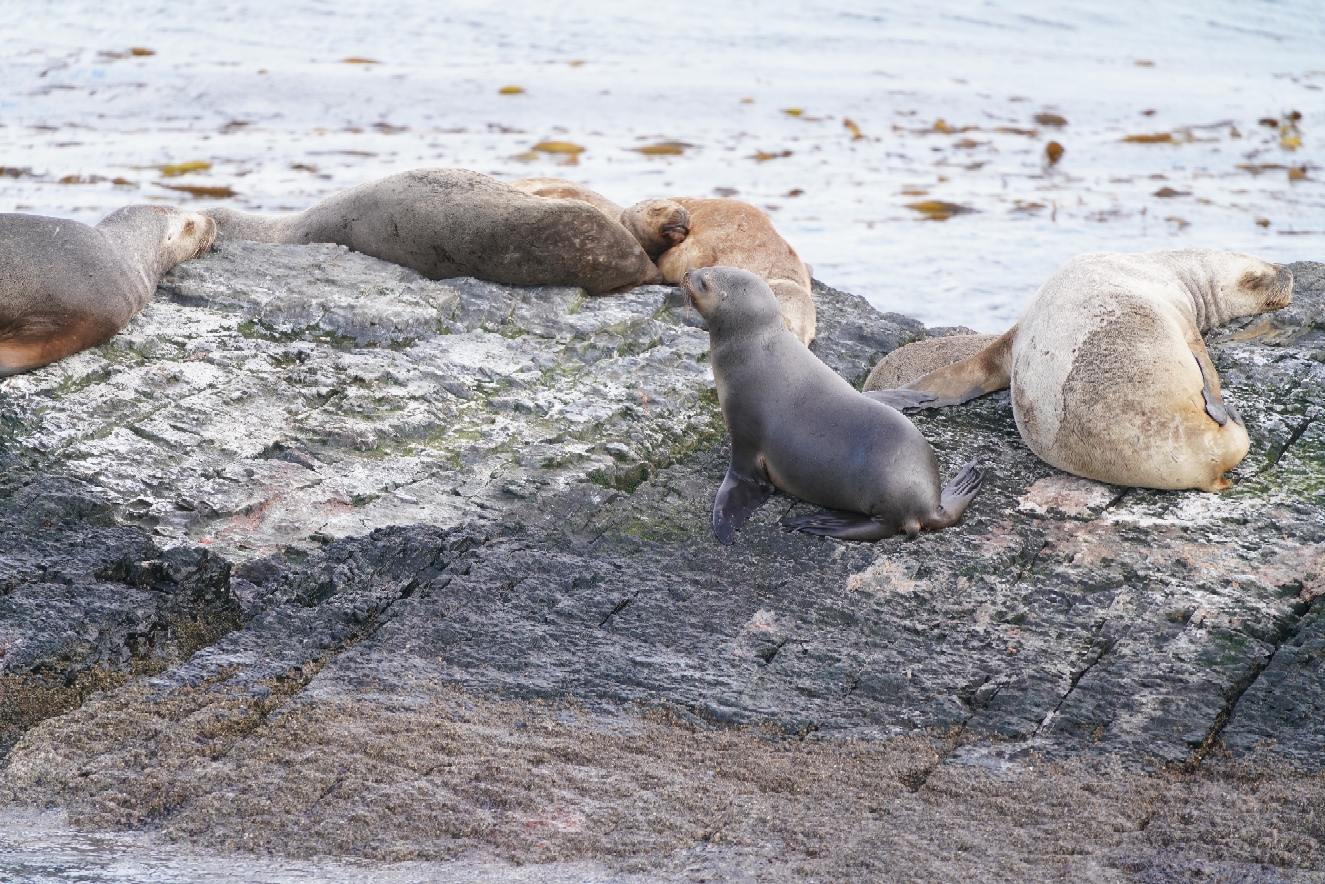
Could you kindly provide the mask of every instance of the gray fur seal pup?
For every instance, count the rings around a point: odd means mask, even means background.
[[[766,281],[777,297],[785,323],[798,340],[807,346],[813,341],[816,328],[816,312],[810,293],[811,277],[808,269],[791,246],[779,235],[766,215],[753,205],[735,199],[702,199],[678,197],[672,199],[690,214],[689,234],[683,242],[662,254],[657,260],[665,282],[679,284],[687,270],[715,266],[737,267],[754,273]]]
[[[656,261],[662,253],[684,241],[689,234],[690,218],[688,211],[674,201],[665,199],[651,199],[642,201],[624,209],[590,188],[567,179],[547,177],[514,180],[512,186],[526,193],[547,198],[574,199],[593,205],[610,218],[620,223],[632,234],[652,260]]]
[[[794,496],[830,509],[823,513],[782,520],[785,528],[843,539],[872,541],[904,533],[913,538],[923,529],[939,529],[956,524],[979,489],[985,472],[972,462],[941,490],[935,453],[916,427],[898,411],[861,395],[797,341],[784,324],[779,304],[770,286],[752,272],[725,267],[687,271],[682,284],[689,299],[708,323],[713,371],[720,405],[732,440],[731,464],[713,505],[713,530],[719,541],[727,545],[752,512],[766,501],[774,486]]]
[[[1067,472],[1112,484],[1163,489],[1224,490],[1232,485],[1223,474],[1242,460],[1249,448],[1248,434],[1234,408],[1222,399],[1219,377],[1204,344],[1202,333],[1233,319],[1282,308],[1292,300],[1292,272],[1249,255],[1212,250],[1181,250],[1133,254],[1086,254],[1073,259],[1053,275],[1032,298],[1018,324],[973,355],[919,377],[902,388],[872,395],[898,406],[936,407],[958,403],[1011,386],[1014,418],[1025,442],[1041,459]]]
[[[466,276],[512,285],[559,285],[583,287],[589,294],[601,294],[662,281],[657,268],[628,230],[582,200],[539,198],[488,176],[461,169],[420,169],[393,175],[337,194],[296,215],[268,217],[221,208],[206,210],[219,224],[221,240],[240,239],[291,244],[332,243],[412,269],[433,280]]]
[[[110,339],[151,299],[162,274],[183,261],[199,256],[211,246],[217,230],[213,220],[204,215],[165,207],[137,205],[119,209],[93,227],[66,219],[22,214],[0,214],[0,377],[34,369]]]

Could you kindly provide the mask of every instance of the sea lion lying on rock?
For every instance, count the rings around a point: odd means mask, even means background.
[[[1232,485],[1223,474],[1243,459],[1249,447],[1248,435],[1235,410],[1222,399],[1219,378],[1200,334],[1236,318],[1285,307],[1291,299],[1293,279],[1289,270],[1248,255],[1212,250],[1183,250],[1132,254],[1086,254],[1073,259],[1053,275],[1032,298],[1018,324],[973,355],[918,377],[900,389],[870,395],[899,406],[935,407],[954,404],[1011,386],[1014,418],[1025,442],[1039,457],[1062,470],[1103,482],[1142,487],[1220,491]]]
[[[677,197],[672,200],[687,210],[690,216],[689,234],[684,241],[662,254],[657,260],[665,282],[678,285],[688,270],[720,265],[740,268],[754,273],[766,281],[776,296],[787,328],[804,344],[809,345],[815,336],[816,318],[814,305],[810,295],[811,279],[808,269],[791,246],[777,233],[768,217],[755,206],[735,199],[704,199]]]
[[[637,240],[654,262],[662,253],[683,241],[689,233],[690,218],[688,212],[675,201],[664,199],[651,199],[642,201],[625,210],[605,197],[585,186],[567,179],[548,177],[517,179],[512,186],[526,193],[547,198],[574,199],[593,205],[610,218],[622,224]]]
[[[940,490],[938,464],[931,446],[909,420],[892,408],[861,395],[797,341],[784,324],[778,300],[769,285],[752,272],[732,268],[718,267],[687,271],[681,286],[708,324],[712,365],[720,406],[732,440],[731,466],[716,496],[712,526],[719,541],[727,545],[750,514],[766,500],[774,487],[831,511],[783,520],[784,528],[852,540],[877,540],[903,532],[913,538],[923,529],[938,529],[956,524],[979,489],[984,471],[971,462]]]
[[[534,196],[488,176],[461,169],[420,169],[393,175],[337,194],[296,215],[269,217],[218,208],[206,211],[220,226],[220,239],[296,244],[333,243],[413,269],[433,280],[467,276],[510,285],[560,285],[581,287],[593,295],[662,281],[657,268],[628,230],[582,199],[552,199]]]
[[[0,377],[36,368],[110,339],[152,298],[161,275],[181,262],[199,256],[211,246],[216,233],[216,223],[204,215],[165,207],[137,205],[119,209],[93,227],[70,220],[23,214],[0,214]]]

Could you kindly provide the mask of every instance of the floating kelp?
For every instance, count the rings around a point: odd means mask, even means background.
[[[1034,120],[1037,124],[1051,127],[1060,128],[1067,125],[1067,120],[1063,117],[1059,115],[1050,113],[1042,113],[1035,115]]]
[[[376,65],[381,63],[376,60],[369,58],[357,56],[353,56],[342,59],[342,63],[348,64],[369,65]]]
[[[212,163],[205,161],[192,161],[176,164],[168,164],[157,167],[164,177],[176,177],[188,174],[207,171],[212,168]]]
[[[694,146],[689,143],[674,141],[666,141],[630,149],[646,156],[678,156],[683,154],[685,150]]]
[[[586,150],[583,146],[567,141],[548,140],[540,142],[534,145],[531,150],[547,154],[567,156],[577,156]]]
[[[1178,144],[1183,142],[1171,133],[1165,132],[1164,133],[1142,134],[1131,135],[1125,136],[1120,140],[1124,143],[1149,144]]]
[[[516,95],[525,94],[526,90],[522,86],[516,85],[506,85],[501,87],[497,92],[501,95]]]
[[[1045,152],[1045,156],[1049,165],[1056,165],[1065,153],[1065,147],[1056,141],[1051,141],[1046,145]]]
[[[849,118],[845,118],[843,122],[845,128],[852,132],[853,140],[860,140],[866,138],[857,124]]]
[[[792,155],[792,151],[788,150],[784,150],[776,152],[767,152],[760,150],[751,156],[758,161],[763,162],[775,159],[788,157]]]
[[[1180,191],[1170,187],[1166,186],[1154,192],[1153,196],[1160,198],[1172,198],[1190,196],[1191,191]]]
[[[955,215],[977,213],[979,210],[972,207],[939,200],[926,200],[907,204],[906,207],[923,215],[928,219],[940,221],[945,220]]]
[[[175,191],[186,193],[196,198],[205,198],[222,199],[234,197],[238,194],[229,186],[221,185],[175,185],[163,184],[162,187]]]

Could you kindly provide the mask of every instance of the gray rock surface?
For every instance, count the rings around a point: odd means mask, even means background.
[[[1325,754],[1325,494],[1325,265],[1298,263],[1294,305],[1211,335],[1211,351],[1252,435],[1252,449],[1225,495],[1126,490],[1067,476],[1038,461],[1018,439],[1005,393],[915,418],[949,473],[972,456],[991,467],[985,488],[960,526],[911,541],[852,544],[783,533],[777,519],[807,506],[777,494],[725,548],[707,527],[726,457],[700,320],[665,286],[594,300],[568,289],[518,290],[464,279],[435,282],[339,248],[234,244],[175,270],[150,308],[110,344],[0,386],[0,643],[0,753],[0,793],[11,806],[63,808],[82,826],[144,828],[215,848],[435,860],[487,849],[516,861],[605,859],[616,867],[685,876],[687,865],[759,881],[765,864],[836,878],[954,876],[977,867],[991,880],[1185,880],[1321,880],[1325,835],[1317,816]],[[883,354],[927,330],[817,284],[820,358],[858,385]]]

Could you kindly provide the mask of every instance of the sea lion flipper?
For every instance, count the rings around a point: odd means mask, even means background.
[[[752,512],[764,503],[772,493],[772,487],[741,475],[733,468],[729,468],[715,499],[713,514],[713,530],[718,540],[724,544],[732,544],[735,533],[744,523]]]
[[[839,510],[824,510],[818,513],[804,516],[786,517],[780,522],[784,529],[815,535],[832,537],[843,540],[874,541],[892,536],[894,532],[885,524],[866,514]]]
[[[930,408],[938,407],[938,396],[926,391],[901,388],[897,389],[869,391],[862,394],[866,397],[882,403],[898,410]]]
[[[1202,393],[1207,414],[1221,426],[1225,426],[1231,419],[1235,419],[1236,412],[1230,413],[1231,409],[1223,402],[1221,396],[1211,387],[1210,376],[1205,367],[1205,360],[1202,360],[1200,354],[1193,353],[1202,376],[1203,384]]]
[[[960,520],[966,509],[979,491],[986,473],[985,469],[972,460],[965,465],[943,488],[940,495],[940,518],[928,520],[923,526],[928,529],[945,528],[954,525]]]
[[[902,385],[899,390],[933,393],[934,399],[912,407],[937,408],[960,404],[1011,386],[1011,349],[1017,327],[1016,325],[973,355],[940,367]]]

